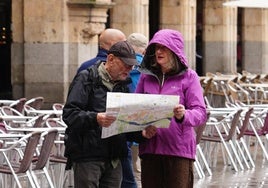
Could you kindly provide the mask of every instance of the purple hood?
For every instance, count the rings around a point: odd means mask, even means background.
[[[168,48],[173,52],[174,52],[180,61],[184,66],[186,68],[188,68],[188,65],[186,57],[184,51],[184,44],[183,37],[181,33],[175,30],[168,29],[164,29],[162,30],[161,30],[156,33],[155,34],[149,43],[147,48],[145,57],[144,58],[141,66],[144,68],[150,69],[149,66],[150,66],[150,62],[152,62],[152,58],[154,58],[155,48],[155,43],[160,44]]]

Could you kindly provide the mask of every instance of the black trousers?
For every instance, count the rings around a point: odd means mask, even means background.
[[[192,188],[194,183],[193,168],[193,160],[185,158],[169,156],[161,155],[147,155],[142,157],[141,162],[141,178],[142,188]]]
[[[118,163],[116,167],[114,168],[111,164],[111,162],[91,161],[93,162],[89,162],[75,163],[73,164],[74,176],[74,187],[77,188],[119,188],[121,187],[122,175],[122,167],[120,161]]]

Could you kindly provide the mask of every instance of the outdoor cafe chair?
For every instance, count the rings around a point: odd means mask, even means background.
[[[44,101],[44,98],[40,96],[38,97],[31,98],[31,99],[26,101],[24,105],[24,114],[27,115],[38,115],[35,113],[31,111],[37,110],[40,110],[43,105]]]
[[[211,128],[205,133],[207,134],[203,134],[201,140],[205,142],[210,145],[210,143],[214,143],[216,147],[218,144],[222,144],[233,167],[235,171],[239,171],[235,161],[238,161],[240,167],[243,171],[244,168],[236,150],[234,141],[236,134],[236,129],[239,122],[240,115],[242,111],[242,109],[238,109],[234,111],[229,113],[225,116],[219,121],[208,121],[206,127],[207,127]],[[226,164],[225,157],[225,152],[223,152],[224,161]],[[215,164],[217,161],[217,156],[215,156]],[[212,149],[209,145],[208,147],[210,150]],[[210,155],[211,151],[206,154]],[[234,156],[232,154],[233,152]],[[229,145],[230,147],[227,146]]]
[[[195,128],[196,136],[196,145],[197,143],[196,150],[196,156],[194,164],[195,168],[196,169],[199,176],[201,178],[205,177],[205,173],[203,169],[203,165],[204,165],[210,177],[212,174],[212,172],[207,161],[200,145],[200,142],[204,131],[206,126],[206,122],[205,124],[199,126]]]
[[[24,105],[26,103],[27,99],[25,98],[21,98],[17,100],[10,104],[9,106],[17,110],[18,112],[23,113]]]
[[[40,174],[44,174],[50,187],[50,188],[54,188],[55,187],[49,174],[47,166],[49,162],[50,154],[51,156],[52,149],[54,145],[54,142],[57,136],[58,132],[56,129],[51,129],[49,130],[44,132],[41,136],[42,140],[41,147],[39,150],[37,146],[37,156],[33,158],[33,163],[32,167],[30,171],[37,188],[43,187],[40,184],[41,177],[37,178],[38,174],[40,177]]]
[[[54,179],[55,185],[57,185],[57,187],[63,187],[65,182],[70,175],[71,172],[69,171],[65,171],[65,167],[67,162],[67,158],[65,157],[64,156],[65,147],[64,142],[64,135],[61,134],[60,133],[55,141],[55,145],[54,150],[53,150],[49,160],[53,179]],[[58,127],[66,127],[66,125],[62,123],[63,122],[54,118],[48,118],[46,121],[46,126],[49,127],[53,128]]]
[[[241,155],[245,163],[249,170],[250,167],[248,163],[248,159],[254,169],[255,165],[255,164],[253,160],[249,151],[249,149],[247,145],[244,136],[247,129],[248,131],[251,116],[254,110],[255,109],[251,107],[249,108],[248,108],[245,114],[243,119],[242,120],[241,119],[242,123],[241,127],[237,127],[237,137],[235,141]],[[240,143],[242,145],[242,149],[240,145]]]
[[[24,115],[18,111],[16,109],[9,106],[3,106],[0,108],[0,112],[2,115],[9,116],[18,116],[23,117]],[[19,127],[21,122],[22,121],[13,120],[15,121],[3,121],[4,124],[8,127]]]
[[[32,98],[28,100],[27,100],[25,104],[35,109],[39,109],[37,110],[41,109],[42,106],[44,102],[44,97],[40,96]]]
[[[35,186],[35,184],[30,172],[30,170],[33,158],[36,151],[36,148],[39,142],[41,136],[41,132],[33,132],[28,134],[27,134],[18,140],[13,142],[13,144],[6,147],[0,149],[0,154],[2,157],[3,161],[1,161],[0,168],[0,174],[7,175],[11,175],[15,180],[15,182],[19,188],[20,188],[24,187],[21,180],[23,178],[27,178],[32,188],[36,187]],[[2,181],[2,186],[0,187],[7,187],[7,183],[6,181]],[[13,155],[17,154],[16,157]]]
[[[268,161],[268,152],[264,144],[265,142],[267,145],[268,139],[268,109],[264,109],[263,111],[258,114],[253,118],[251,120],[249,123],[250,123],[250,128],[245,131],[244,135],[251,137],[256,138],[255,151],[255,155],[254,159],[256,160],[257,151],[257,147],[259,144],[261,148],[264,156]]]

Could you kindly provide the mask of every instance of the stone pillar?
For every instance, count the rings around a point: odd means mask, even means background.
[[[143,34],[149,38],[149,27],[148,22],[149,24],[148,13],[148,8],[149,4],[148,0],[116,0],[114,1],[116,5],[110,11],[110,15],[111,27],[119,29],[124,32],[126,36],[134,32],[138,32]]]
[[[242,38],[244,43],[243,53],[243,57],[244,65],[243,69],[249,72],[258,74],[261,73],[267,74],[268,70],[268,9],[252,9],[248,8],[244,10],[244,17]]]
[[[236,51],[237,29],[237,8],[223,7],[222,2],[223,4],[224,0],[205,0],[204,7],[204,20],[203,27],[204,25],[203,36],[204,42],[203,51],[204,57],[203,62],[205,66],[204,72],[213,72],[232,73],[236,72]]]
[[[168,28],[177,30],[182,33],[182,34],[184,38],[185,48],[184,50],[187,57],[189,67],[190,67],[195,70],[195,56],[196,52],[195,47],[196,25],[196,1],[194,0],[180,0],[176,1],[170,0],[162,0],[160,8],[161,6],[160,28]]]

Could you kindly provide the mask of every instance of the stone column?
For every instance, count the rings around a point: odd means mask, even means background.
[[[261,73],[267,74],[268,70],[268,9],[252,9],[248,8],[244,10],[244,17],[242,38],[244,42],[243,55],[244,66],[243,69],[249,72],[258,74]]]
[[[149,27],[148,22],[149,24],[148,13],[148,8],[149,4],[148,0],[116,0],[114,1],[116,5],[110,11],[111,27],[119,29],[124,32],[126,36],[134,32],[138,32],[143,34],[149,38]]]
[[[222,2],[223,4],[224,0],[205,0],[204,7],[204,20],[203,27],[204,25],[203,36],[204,42],[203,51],[204,57],[203,62],[205,66],[204,72],[213,72],[232,73],[236,72],[236,50],[237,28],[237,8],[223,7]]]
[[[196,1],[194,0],[180,0],[176,1],[168,0],[162,0],[161,3],[160,24],[160,28],[168,28],[177,30],[182,33],[182,34],[184,38],[185,48],[184,50],[187,57],[188,62],[189,66],[193,69],[195,69],[195,53],[196,55],[195,47],[196,25]]]

